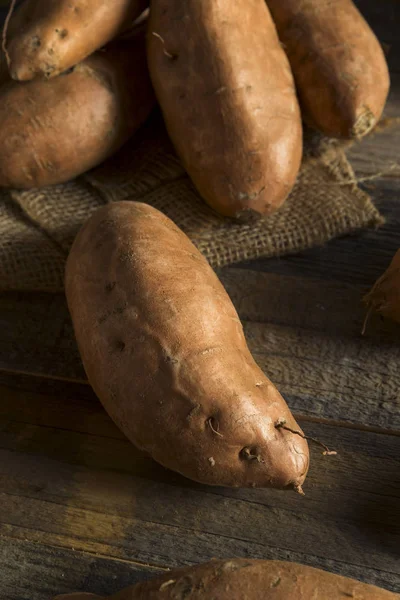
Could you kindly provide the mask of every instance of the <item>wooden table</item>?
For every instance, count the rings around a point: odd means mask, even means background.
[[[344,238],[296,256],[240,265],[219,272],[238,309],[253,354],[284,394],[304,430],[338,451],[337,457],[323,457],[318,447],[311,447],[312,460],[304,498],[289,492],[211,488],[194,484],[164,469],[136,450],[112,424],[85,380],[63,296],[40,294],[4,294],[0,296],[0,592],[1,600],[50,600],[54,594],[77,589],[106,594],[171,567],[204,561],[214,557],[252,557],[286,559],[320,567],[400,592],[400,328],[374,317],[364,338],[360,334],[365,312],[360,299],[385,268],[400,244],[400,167],[398,161],[400,126],[393,126],[351,148],[350,159],[388,221],[383,228]],[[386,116],[400,116],[400,6],[397,0],[367,1],[358,2],[381,38],[390,46],[389,61],[392,72],[392,89]]]

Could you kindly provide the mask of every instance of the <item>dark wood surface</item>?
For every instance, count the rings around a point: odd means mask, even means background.
[[[0,600],[50,600],[55,593],[77,590],[108,594],[165,569],[218,557],[248,556],[291,560],[317,566],[400,592],[400,370],[400,327],[373,317],[364,337],[360,334],[365,313],[361,299],[400,246],[400,124],[394,120],[400,116],[400,7],[399,0],[357,1],[385,45],[392,74],[392,89],[385,115],[392,123],[348,151],[357,175],[386,218],[383,228],[335,240],[323,247],[280,259],[260,260],[223,269],[219,273],[243,320],[247,339],[257,361],[284,394],[304,430],[338,451],[338,456],[323,457],[318,447],[311,447],[312,460],[303,498],[292,493],[269,490],[232,490],[198,485],[162,468],[132,446],[109,419],[87,383],[75,343],[63,295],[9,293],[0,296]]]

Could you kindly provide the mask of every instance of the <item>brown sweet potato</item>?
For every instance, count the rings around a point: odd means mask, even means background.
[[[46,77],[53,77],[79,63],[95,51],[109,42],[134,20],[147,6],[148,0],[25,0],[12,17],[6,35],[6,46],[9,59],[9,69],[12,78],[22,81],[29,80],[37,76]]]
[[[96,53],[75,67],[72,71],[51,80],[35,80],[21,84],[10,80],[0,88],[0,186],[22,188],[39,187],[64,182],[84,172],[98,164],[118,149],[145,120],[155,103],[155,99],[147,69],[144,37],[132,41],[115,43],[105,51]]]
[[[66,294],[80,352],[89,381],[113,420],[136,446],[146,451],[159,463],[194,480],[211,485],[292,488],[299,490],[307,473],[309,461],[308,446],[304,439],[276,426],[278,420],[285,419],[290,427],[300,431],[281,395],[256,364],[248,350],[239,318],[225,290],[208,263],[182,231],[160,212],[148,205],[132,202],[119,202],[99,209],[80,231],[71,249],[66,268]]]
[[[374,311],[394,321],[400,323],[400,250],[398,250],[388,268],[382,276],[378,279],[370,292],[366,295],[365,299],[369,312]]]
[[[69,594],[58,596],[53,600],[100,600],[102,597],[93,594],[87,593],[72,593],[74,594]]]
[[[273,17],[290,62],[297,86],[303,117],[310,125],[318,129],[328,136],[349,138],[363,136],[374,127],[382,114],[389,88],[389,74],[383,51],[373,32],[351,0],[322,1],[318,0],[266,0]]]
[[[349,598],[360,600],[399,600],[400,595],[365,583],[300,564],[278,561],[243,559],[234,559],[230,560],[215,560],[204,564],[172,570],[152,580],[135,585],[107,598],[107,600],[258,600],[339,600]],[[86,600],[86,595],[60,595],[55,600]]]
[[[279,43],[276,30],[264,0],[156,0],[151,3],[148,33],[148,50],[150,74],[166,123],[169,134],[194,184],[205,201],[222,215],[245,218],[250,215],[258,216],[272,212],[284,202],[294,183],[299,169],[302,150],[302,132],[300,115],[293,79],[287,59]]]

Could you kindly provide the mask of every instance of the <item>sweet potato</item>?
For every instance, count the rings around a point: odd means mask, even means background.
[[[66,294],[78,344],[88,379],[110,416],[132,442],[163,465],[191,479],[211,485],[292,488],[299,490],[308,470],[309,456],[306,440],[275,426],[283,418],[291,428],[300,431],[281,395],[256,364],[248,350],[239,318],[225,290],[208,263],[182,231],[160,212],[148,205],[126,201],[109,205],[98,210],[83,227],[73,245],[66,266]]]
[[[382,113],[389,89],[389,74],[383,51],[373,32],[351,0],[336,0],[328,2],[319,0],[266,0],[275,22],[281,40],[288,56],[296,82],[303,116],[306,122],[329,136],[348,138],[363,136],[374,127]]]
[[[134,20],[146,7],[148,2],[144,0],[25,0],[12,17],[6,35],[6,45],[11,77],[20,81],[26,81],[39,76],[48,78],[53,77],[79,63],[95,51],[109,42]]]
[[[100,600],[102,597],[93,594],[87,593],[72,593],[74,594],[69,594],[58,596],[53,600]]]
[[[294,184],[300,164],[302,149],[302,132],[300,115],[293,79],[287,59],[279,43],[276,30],[264,0],[156,0],[151,1],[148,35],[148,51],[150,74],[166,123],[169,134],[188,173],[203,199],[222,215],[241,218],[271,213],[283,203]]]
[[[383,316],[400,323],[400,250],[398,250],[388,268],[385,272],[376,282],[372,289],[364,298],[370,312],[375,311]]]
[[[400,600],[400,595],[365,583],[300,564],[278,561],[243,559],[234,559],[230,560],[215,560],[204,564],[172,570],[152,580],[135,585],[107,598],[107,600],[260,600],[337,600],[348,598],[360,600]],[[55,600],[86,600],[85,594],[58,596]]]
[[[0,186],[22,188],[31,188],[64,182],[97,165],[119,148],[145,120],[155,103],[155,99],[147,69],[144,37],[128,42],[116,42],[105,51],[96,53],[78,65],[70,72],[51,80],[35,80],[22,84],[10,80],[0,88]]]

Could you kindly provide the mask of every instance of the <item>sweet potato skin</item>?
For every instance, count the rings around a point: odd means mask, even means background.
[[[383,51],[374,34],[352,0],[336,0],[327,2],[319,0],[266,0],[277,27],[279,35],[289,59],[295,79],[303,116],[306,122],[329,136],[341,138],[361,137],[373,128],[381,116],[386,100],[390,84],[388,69]]]
[[[322,600],[338,600],[342,598],[356,598],[360,600],[398,600],[400,596],[389,591],[348,578],[303,565],[288,562],[248,559],[233,559],[231,560],[216,560],[203,564],[173,570],[152,580],[143,582],[107,598],[107,600],[210,600],[214,599],[225,600],[308,600],[314,598]],[[54,600],[75,600],[74,596],[61,596]],[[85,600],[84,595],[76,597],[76,600]]]
[[[53,600],[100,600],[105,597],[100,597],[100,596],[88,593],[74,593],[72,594],[63,594],[58,596]]]
[[[148,32],[148,46],[149,68],[156,94],[163,112],[169,134],[193,182],[203,199],[220,214],[233,217],[257,216],[271,213],[283,203],[294,184],[299,168],[302,150],[302,127],[293,79],[287,59],[279,43],[274,25],[264,0],[186,0],[154,0],[151,4]]]
[[[372,289],[364,299],[369,309],[374,311],[389,319],[400,323],[400,250],[398,250],[384,274],[378,279]]]
[[[89,381],[109,414],[130,440],[164,466],[201,483],[237,487],[297,487],[303,483],[308,467],[309,459],[307,443],[300,437],[275,427],[276,420],[284,418],[291,427],[300,430],[280,394],[255,363],[246,345],[242,327],[232,303],[211,267],[186,236],[167,217],[148,205],[132,202],[118,202],[100,209],[81,230],[74,243],[66,266],[66,294],[78,344]]]
[[[35,80],[22,84],[9,80],[0,89],[0,187],[31,188],[62,183],[86,171],[100,163],[118,149],[144,121],[155,104],[155,99],[147,69],[144,38],[115,43],[103,52],[96,53],[75,67],[72,72],[51,80]]]
[[[64,0],[25,0],[12,17],[7,36],[7,51],[9,59],[9,68],[12,79],[24,81],[39,77],[53,77],[81,62],[92,53],[109,42],[136,18],[146,7],[148,3],[143,0]]]

